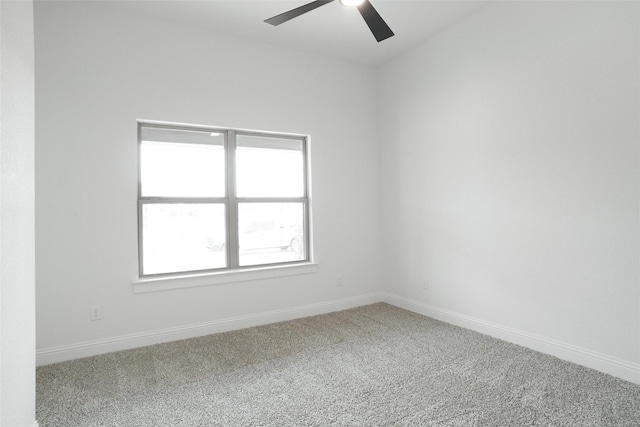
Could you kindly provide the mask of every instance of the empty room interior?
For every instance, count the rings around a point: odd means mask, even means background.
[[[1,167],[1,426],[433,425],[638,425],[640,421],[640,1],[368,1],[353,7],[342,1],[28,1],[2,1],[0,12],[2,50]],[[275,26],[263,21],[307,4],[314,6]]]

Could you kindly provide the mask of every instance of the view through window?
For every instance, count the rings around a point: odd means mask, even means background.
[[[304,262],[309,261],[308,137],[203,127],[139,122],[139,188],[138,207],[140,276],[237,269],[245,267]]]

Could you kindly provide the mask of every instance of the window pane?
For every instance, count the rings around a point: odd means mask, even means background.
[[[225,205],[221,204],[143,204],[142,209],[142,221],[143,274],[154,274],[223,268],[227,266],[226,255]]]
[[[239,233],[239,262],[241,266],[286,262],[306,260],[304,234],[304,207],[302,203],[240,203],[238,207]]]
[[[303,145],[301,140],[297,140],[238,135],[237,140],[236,161],[237,197],[304,197],[304,166]]]
[[[141,196],[176,197],[225,197],[225,167],[224,136],[220,134],[212,134],[208,132],[200,132],[146,128],[142,128],[141,157]]]

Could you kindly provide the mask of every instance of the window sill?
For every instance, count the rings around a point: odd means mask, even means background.
[[[315,273],[318,269],[318,264],[310,262],[301,264],[250,268],[239,270],[200,274],[195,274],[165,277],[140,279],[132,282],[134,293],[142,293],[196,287],[265,279]]]

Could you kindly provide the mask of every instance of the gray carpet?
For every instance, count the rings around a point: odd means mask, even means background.
[[[640,386],[530,350],[384,304],[377,304],[346,311],[83,359],[37,368],[37,418],[41,427],[64,426],[327,426],[514,426],[537,425],[577,426],[640,426]]]

